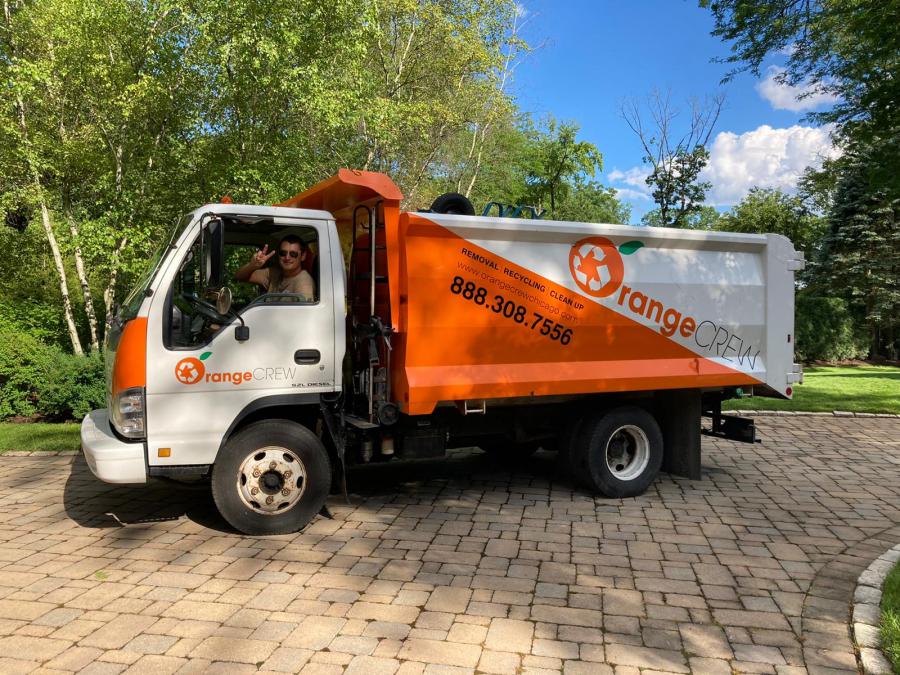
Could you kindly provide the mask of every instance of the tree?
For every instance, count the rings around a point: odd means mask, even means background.
[[[495,109],[505,107],[507,98],[502,81],[511,56],[521,43],[515,33],[516,4],[511,0],[481,0],[411,2],[407,0],[381,0],[366,3],[367,11],[364,23],[366,71],[358,84],[363,95],[355,110],[358,133],[353,136],[358,154],[355,164],[365,169],[390,172],[405,194],[408,202],[414,202],[447,143],[455,136],[492,119]]]
[[[638,137],[645,153],[643,159],[652,169],[645,182],[652,188],[652,196],[658,207],[658,223],[670,227],[688,227],[692,214],[699,212],[711,183],[700,181],[700,174],[710,158],[706,148],[724,103],[724,95],[718,95],[701,100],[695,99],[690,102],[689,120],[686,128],[679,132],[675,126],[680,113],[671,103],[669,95],[654,90],[643,105],[633,98],[620,106],[620,113],[630,128]]]
[[[900,56],[900,2],[896,0],[819,0],[700,0],[712,12],[715,22],[714,34],[731,43],[731,53],[724,61],[735,65],[728,77],[745,70],[758,75],[761,63],[776,51],[789,54],[781,82],[805,88],[807,95],[826,91],[836,98],[831,109],[808,115],[813,121],[834,123],[844,156],[824,165],[821,171],[808,171],[801,184],[802,193],[813,209],[827,213],[828,229],[820,257],[814,255],[811,284],[816,290],[845,298],[870,331],[871,355],[897,354],[897,290],[900,285],[897,263],[897,205],[900,200],[900,81],[897,77]]]
[[[812,213],[806,205],[802,197],[789,195],[777,189],[753,187],[739,204],[735,205],[731,211],[723,215],[717,224],[716,229],[724,231],[754,233],[769,233],[780,234],[790,239],[796,248],[804,252],[807,260],[813,259],[826,228],[825,219]]]
[[[550,117],[538,130],[531,144],[531,162],[526,178],[526,201],[540,207],[549,206],[549,211],[555,215],[557,203],[563,201],[569,194],[575,181],[594,176],[596,172],[602,169],[602,155],[594,145],[586,141],[577,141],[578,125],[571,123],[560,123]]]
[[[39,107],[47,73],[39,68],[22,68],[19,62],[29,60],[31,48],[43,49],[44,45],[29,39],[34,26],[29,15],[20,15],[22,8],[8,0],[4,0],[4,21],[0,49],[5,56],[0,62],[0,87],[8,93],[11,105],[6,106],[7,117],[3,121],[4,135],[12,141],[11,150],[14,157],[8,162],[16,167],[12,188],[18,199],[34,205],[41,214],[41,222],[57,275],[57,282],[72,349],[77,354],[82,354],[83,350],[77,328],[62,254],[52,222],[46,184],[46,176],[52,149],[42,142],[39,126],[42,115]]]
[[[709,206],[700,206],[687,216],[682,225],[682,227],[689,229],[708,230],[714,230],[718,228],[722,215],[716,208]],[[657,208],[645,213],[642,219],[642,224],[649,226],[660,227],[668,226],[662,220],[660,209]]]
[[[606,187],[597,182],[591,181],[577,181],[572,186],[568,196],[557,208],[553,214],[554,219],[581,222],[623,224],[627,224],[631,215],[631,207],[617,199],[615,189]]]
[[[844,166],[835,192],[834,201],[828,221],[828,231],[820,263],[821,273],[817,283],[829,290],[831,294],[848,300],[869,329],[871,356],[883,356],[896,359],[900,350],[900,262],[900,200],[886,189],[873,191],[871,187],[873,171],[871,157],[851,155],[844,158]]]
[[[875,169],[871,175],[875,187],[891,186],[896,191],[900,183],[900,83],[897,77],[900,49],[900,3],[896,0],[818,0],[700,0],[700,5],[711,9],[715,22],[713,34],[731,43],[731,54],[723,60],[735,66],[729,76],[748,70],[758,75],[763,61],[774,52],[789,53],[787,65],[779,79],[789,84],[806,87],[808,96],[818,91],[835,95],[836,102],[830,110],[810,116],[818,121],[836,123],[845,144],[863,143]]]

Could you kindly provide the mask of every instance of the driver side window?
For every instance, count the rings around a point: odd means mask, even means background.
[[[168,347],[173,348],[197,348],[208,340],[210,332],[210,319],[198,311],[198,303],[202,301],[201,262],[201,244],[199,237],[191,247],[173,283],[171,301],[169,305],[168,328]]]

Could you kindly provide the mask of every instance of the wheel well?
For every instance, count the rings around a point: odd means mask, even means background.
[[[318,406],[308,405],[275,405],[260,408],[249,412],[240,417],[234,425],[228,431],[222,441],[223,446],[233,435],[249,425],[259,421],[281,419],[298,423],[315,433],[319,414]]]

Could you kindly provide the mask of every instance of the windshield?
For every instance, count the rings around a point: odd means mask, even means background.
[[[190,222],[192,214],[187,214],[181,218],[169,231],[150,259],[143,273],[132,290],[121,305],[118,315],[121,320],[126,321],[136,317],[148,289],[156,275],[164,256],[165,251],[169,249],[174,239]]]

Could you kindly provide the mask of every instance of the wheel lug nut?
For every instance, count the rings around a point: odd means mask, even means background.
[[[277,467],[275,466],[277,466],[275,461],[272,461],[271,463],[270,461],[269,468],[273,470]]]
[[[251,494],[254,495],[258,494],[259,490],[258,488],[254,487],[251,490]]]
[[[254,469],[253,474],[252,472],[253,477],[257,478],[261,475],[261,471],[257,468],[258,469]]]
[[[290,479],[292,475],[292,473],[290,470],[286,470],[283,475],[285,479]]]
[[[290,492],[290,490],[286,488],[282,489],[281,493],[283,496],[287,496]]]
[[[272,504],[274,500],[272,496],[268,496],[266,499],[266,503],[268,504]]]

